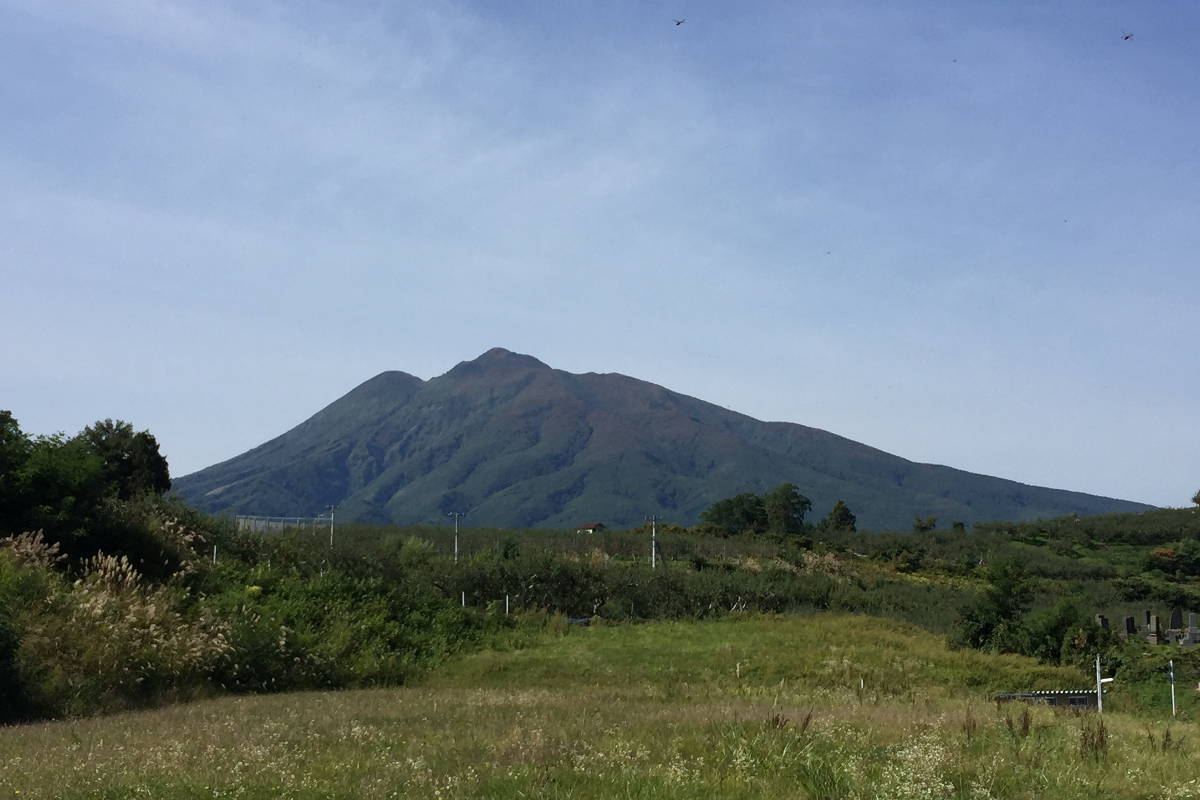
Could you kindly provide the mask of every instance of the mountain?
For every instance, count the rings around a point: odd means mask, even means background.
[[[672,523],[691,524],[713,501],[745,491],[760,493],[789,480],[813,501],[813,516],[822,515],[839,499],[844,499],[866,529],[909,529],[913,515],[936,515],[942,523],[1024,519],[1149,509],[1144,504],[1033,486],[935,465],[915,463],[819,429],[783,422],[766,422],[620,374],[575,374],[553,369],[534,358],[496,348],[427,382],[403,372],[385,372],[367,381],[292,430],[240,456],[175,480],[179,494],[211,512],[269,515],[314,515],[337,503],[339,519],[381,523],[444,522],[448,511],[468,511],[464,523],[479,526],[565,528],[599,520],[612,527],[635,526],[652,513]]]

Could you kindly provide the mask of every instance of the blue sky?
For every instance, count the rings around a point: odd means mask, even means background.
[[[0,0],[0,338],[0,400],[31,433],[74,432],[101,417],[123,418],[156,434],[177,476],[228,458],[285,431],[367,378],[391,368],[430,378],[497,345],[534,355],[558,369],[626,373],[763,418],[814,425],[909,458],[1035,483],[1166,505],[1185,505],[1200,486],[1200,269],[1200,4],[1189,2],[596,2],[590,3],[35,1]]]

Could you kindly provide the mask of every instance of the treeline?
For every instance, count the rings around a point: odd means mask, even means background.
[[[856,530],[856,518],[843,500],[838,500],[828,514],[815,525],[805,522],[805,516],[812,508],[812,502],[801,493],[795,484],[785,483],[761,495],[742,493],[716,502],[700,515],[701,522],[694,530],[699,533],[732,536],[743,534],[769,534],[811,544],[811,534],[815,532]]]
[[[1082,517],[1072,515],[1046,520],[1038,520],[1013,523],[1003,521],[974,524],[973,530],[983,532],[1001,532],[1017,541],[1039,546],[1046,546],[1063,553],[1077,553],[1096,550],[1102,545],[1157,546],[1186,541],[1200,541],[1200,515],[1197,508],[1165,508],[1135,513],[1113,513]]]

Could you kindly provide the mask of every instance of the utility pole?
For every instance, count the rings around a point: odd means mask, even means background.
[[[1175,679],[1173,664],[1173,660],[1169,660],[1169,670],[1168,674],[1170,683],[1172,707],[1172,713],[1173,717],[1176,716],[1176,708],[1175,685],[1174,687]]]
[[[652,526],[652,536],[651,559],[652,569],[656,569],[657,558],[656,529],[656,524],[657,516],[653,514],[650,519]]]
[[[458,531],[459,517],[464,516],[466,512],[456,512],[450,512],[446,515],[454,517],[455,523],[454,556],[454,563],[457,564],[459,559],[459,538]]]
[[[330,535],[329,546],[332,550],[334,539],[334,512],[338,505],[328,505],[325,507],[329,510],[330,518]]]

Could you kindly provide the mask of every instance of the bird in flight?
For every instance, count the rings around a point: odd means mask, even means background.
[[[1123,40],[1128,40],[1132,38],[1134,33],[1130,33],[1122,32],[1122,36]]]
[[[673,20],[676,25],[678,26],[683,24],[686,20],[684,19],[680,19],[678,20]]]

